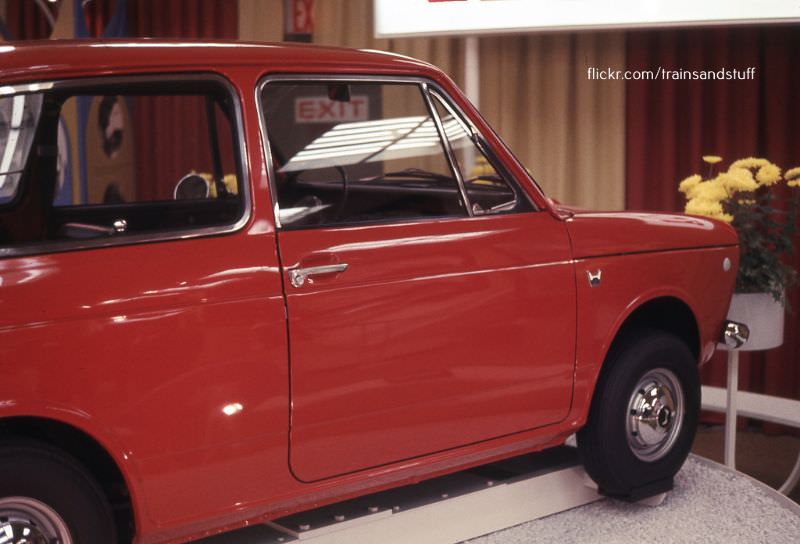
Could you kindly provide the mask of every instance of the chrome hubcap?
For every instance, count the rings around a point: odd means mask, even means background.
[[[628,444],[635,456],[641,460],[650,462],[660,459],[668,453],[679,435],[682,426],[684,410],[684,394],[679,380],[671,370],[658,368],[649,371],[639,380],[629,400],[626,422],[626,429]]]
[[[7,544],[72,544],[70,533],[65,523],[55,510],[38,500],[27,497],[5,497],[0,500],[0,542]]]

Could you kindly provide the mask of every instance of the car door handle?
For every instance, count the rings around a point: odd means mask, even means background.
[[[341,264],[329,265],[304,268],[296,268],[289,271],[289,275],[290,281],[293,287],[298,288],[302,286],[309,277],[319,275],[332,274],[344,272],[348,268],[348,264],[342,262]]]

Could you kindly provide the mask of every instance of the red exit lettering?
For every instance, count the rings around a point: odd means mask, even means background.
[[[320,96],[295,98],[295,122],[299,124],[351,122],[364,121],[369,118],[369,101],[367,95],[353,95],[349,102],[333,101],[326,97]]]

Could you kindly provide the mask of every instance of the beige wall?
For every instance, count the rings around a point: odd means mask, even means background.
[[[593,81],[586,78],[587,66],[604,66],[624,67],[624,36],[620,33],[553,33],[540,35],[481,38],[481,111],[528,167],[549,195],[564,202],[591,208],[612,209],[624,207],[625,142],[625,104],[624,81]]]
[[[239,0],[239,15],[238,19],[239,39],[254,41],[278,41],[282,40],[283,24],[283,0]]]
[[[594,209],[620,209],[624,207],[625,159],[625,106],[624,81],[591,81],[586,78],[587,67],[625,67],[625,46],[623,33],[552,33],[522,36],[483,37],[479,39],[481,72],[480,109],[486,118],[525,164],[550,196],[567,203]],[[462,87],[464,39],[460,38],[375,39],[373,32],[372,0],[316,0],[314,42],[322,44],[393,51],[431,62],[447,72]],[[282,38],[283,0],[240,0],[240,37],[244,39],[274,41]]]

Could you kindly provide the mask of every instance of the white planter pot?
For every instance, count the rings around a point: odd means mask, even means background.
[[[738,350],[743,351],[755,351],[772,349],[778,347],[783,343],[784,331],[784,321],[785,309],[780,303],[775,301],[772,295],[767,293],[734,293],[726,319],[747,325],[750,331],[749,340]]]

